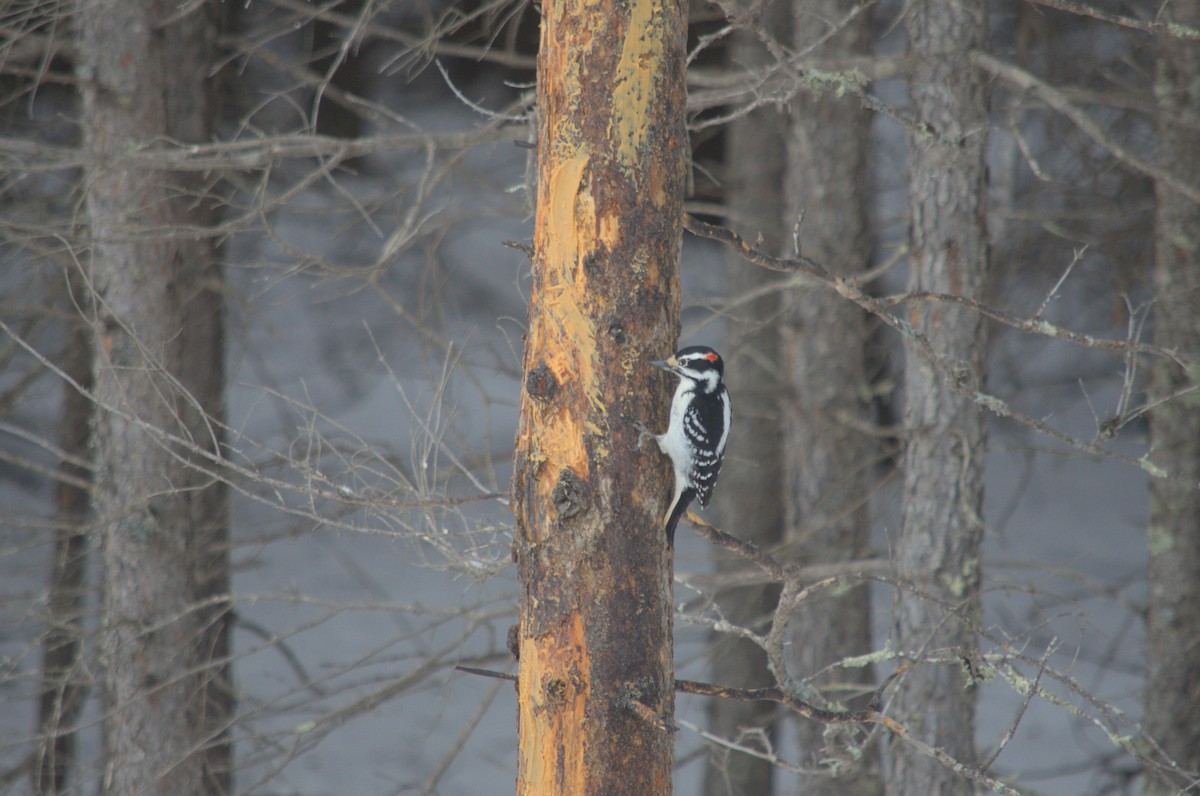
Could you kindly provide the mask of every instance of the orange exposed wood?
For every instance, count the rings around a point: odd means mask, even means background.
[[[522,658],[527,669],[542,672],[541,680],[519,680],[519,723],[530,730],[520,749],[520,767],[529,781],[541,783],[538,788],[556,793],[581,793],[586,779],[580,745],[565,745],[564,740],[573,736],[585,720],[585,705],[591,672],[587,670],[588,654],[579,615],[574,615],[559,633],[543,635],[533,642],[522,646]]]

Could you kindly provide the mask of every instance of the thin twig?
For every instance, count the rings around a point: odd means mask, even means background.
[[[1071,262],[1067,265],[1062,274],[1055,284],[1048,292],[1042,302],[1033,316],[1034,319],[1040,319],[1042,315],[1052,300],[1058,297],[1058,292],[1067,279],[1074,268],[1082,259],[1089,246],[1085,245],[1075,249]]]
[[[516,683],[519,677],[515,674],[461,665],[455,665],[455,670],[474,675],[483,677],[499,679]]]
[[[1038,693],[1043,673],[1046,669],[1049,657],[1058,649],[1057,637],[1053,637],[1048,644],[1039,664],[1035,679],[1024,695],[1021,705],[1008,729],[995,750],[979,768],[983,771],[989,771],[1003,751],[1011,741],[1027,710],[1034,696]]]
[[[1039,318],[1041,310],[1033,317],[1027,318],[1004,312],[976,300],[960,296],[922,291],[916,291],[878,299],[882,306],[891,307],[910,302],[924,302],[950,304],[965,308],[1017,330],[1027,333],[1067,341],[1083,347],[1097,350],[1118,352],[1124,354],[1139,353],[1166,358],[1181,364],[1179,353],[1159,346],[1142,343],[1131,337],[1120,339],[1101,338],[1067,329]]]

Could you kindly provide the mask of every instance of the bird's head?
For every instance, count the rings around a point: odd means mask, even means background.
[[[681,349],[672,356],[664,360],[650,361],[650,365],[658,367],[695,382],[705,393],[711,393],[720,385],[723,375],[724,365],[721,356],[714,350],[706,346],[690,346]]]

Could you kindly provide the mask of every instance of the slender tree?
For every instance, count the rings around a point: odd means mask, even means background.
[[[671,560],[662,525],[669,491],[666,464],[654,444],[639,450],[636,421],[665,428],[669,384],[645,363],[671,353],[678,333],[678,268],[687,141],[684,124],[686,4],[670,0],[638,0],[581,4],[552,0],[543,5],[538,71],[538,177],[532,289],[513,485],[514,553],[522,586],[519,633],[518,793],[671,793],[673,737],[667,724],[673,712]]]
[[[783,539],[782,450],[779,423],[779,292],[772,290],[738,309],[735,315],[748,321],[733,328],[722,351],[731,373],[738,374],[733,427],[719,489],[715,493],[714,506],[722,528],[769,551]],[[749,240],[762,239],[763,245],[777,251],[785,237],[782,220],[785,115],[776,107],[766,105],[732,121],[726,134],[724,182],[730,225]],[[711,747],[704,785],[705,796],[753,796],[770,792],[776,769],[770,761],[719,746]],[[713,633],[710,647],[711,675],[713,682],[740,687],[760,687],[774,684],[763,648],[749,639],[725,633]],[[773,724],[778,713],[773,703],[713,699],[707,705],[710,733],[752,747],[757,745],[756,733],[774,734]],[[724,618],[742,627],[761,628],[769,619],[779,597],[775,584],[724,588],[716,596]],[[727,58],[733,71],[764,68],[772,60],[757,35],[748,30],[732,35]],[[780,280],[778,275],[763,269],[747,269],[740,257],[730,255],[726,273],[728,295],[767,288]],[[784,30],[789,22],[786,3],[763,4],[756,26],[773,31]],[[731,573],[745,570],[748,563],[735,555],[716,549],[714,562],[718,572]]]
[[[1151,481],[1151,514],[1147,537],[1149,551],[1147,633],[1147,671],[1144,726],[1147,733],[1173,761],[1186,770],[1200,771],[1200,600],[1200,438],[1200,378],[1195,365],[1185,368],[1160,360],[1153,375],[1154,408],[1150,422],[1152,458],[1168,475]],[[1156,186],[1155,343],[1195,359],[1200,353],[1200,205],[1160,180]],[[1155,89],[1158,105],[1158,164],[1182,183],[1200,188],[1200,148],[1196,145],[1200,123],[1200,99],[1196,81],[1200,71],[1200,43],[1163,32],[1161,36]],[[1163,21],[1200,29],[1200,3],[1190,2],[1165,6]],[[1143,792],[1156,795],[1176,793],[1190,782],[1148,772]]]
[[[39,711],[39,744],[33,774],[33,791],[40,794],[55,794],[66,791],[76,756],[77,738],[74,726],[81,712],[87,688],[83,669],[84,613],[86,602],[87,521],[90,502],[87,485],[92,473],[81,463],[87,460],[92,405],[87,396],[72,385],[63,385],[61,448],[68,457],[60,465],[64,477],[56,486],[56,512],[59,527],[55,531],[47,610],[49,619],[43,645],[43,683]],[[92,387],[92,352],[90,328],[83,317],[75,317],[68,324],[61,365],[64,372],[85,391]],[[75,308],[88,306],[84,276],[76,269],[69,270],[65,282],[67,317],[72,318]]]
[[[897,685],[892,714],[928,742],[967,764],[974,760],[974,694],[969,674],[976,645],[972,623],[979,619],[985,426],[981,410],[955,391],[956,382],[982,388],[985,380],[985,326],[977,313],[948,306],[913,306],[908,320],[937,357],[936,363],[910,339],[906,339],[907,356],[902,524],[894,551],[900,581],[894,607],[893,644],[914,663]],[[912,65],[910,96],[918,127],[908,134],[910,288],[982,299],[988,267],[988,247],[985,224],[985,156],[988,120],[984,77],[971,67],[970,53],[987,46],[987,4],[981,1],[913,0],[904,14]],[[885,780],[888,794],[966,794],[974,792],[970,782],[911,748],[892,743],[887,756]]]
[[[231,791],[226,729],[232,698],[225,667],[227,610],[221,596],[227,592],[226,494],[211,475],[211,457],[220,455],[223,382],[222,284],[211,236],[212,211],[196,180],[152,167],[153,152],[160,141],[208,142],[212,127],[212,105],[207,93],[214,35],[208,2],[179,7],[155,2],[99,1],[78,4],[78,59],[83,81],[84,142],[90,158],[85,208],[90,234],[96,415],[94,420],[95,522],[103,581],[101,651],[104,667],[106,769],[103,790],[112,794],[217,794]]]
[[[863,555],[868,549],[870,478],[875,464],[874,445],[867,434],[866,319],[862,310],[820,285],[789,290],[784,297],[781,362],[785,379],[782,411],[786,483],[784,497],[791,558],[807,564],[847,561]],[[869,170],[869,113],[853,95],[840,95],[833,85],[800,91],[792,104],[788,137],[785,211],[801,253],[814,258],[839,275],[850,276],[865,269],[871,254]],[[816,591],[794,617],[796,672],[827,692],[825,697],[839,704],[856,686],[874,689],[872,667],[827,670],[838,661],[872,650],[869,590],[863,583],[844,589]],[[859,13],[845,20],[847,5],[836,0],[793,0],[793,48],[814,58],[846,59],[870,53],[872,36],[871,13]],[[867,794],[879,792],[876,756],[869,753],[857,763],[844,749],[826,748],[826,727],[809,721],[800,725],[800,742],[809,767],[818,769],[823,758],[842,761],[805,781],[805,794]]]

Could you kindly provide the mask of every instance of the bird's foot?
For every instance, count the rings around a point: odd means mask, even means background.
[[[657,437],[657,435],[639,421],[633,421],[632,424],[634,428],[638,430],[639,434],[636,449],[640,450],[642,445],[647,437]]]

